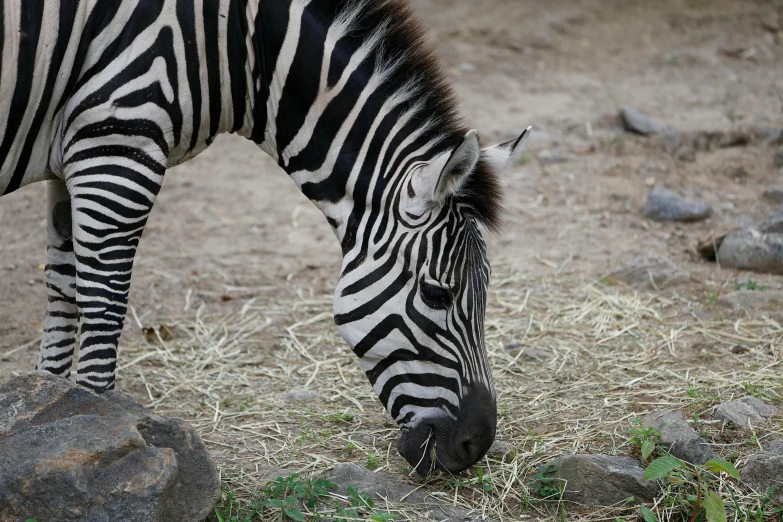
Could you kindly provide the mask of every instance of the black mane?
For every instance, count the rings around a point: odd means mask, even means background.
[[[383,56],[388,60],[403,59],[389,80],[386,87],[391,93],[414,80],[420,94],[414,102],[423,104],[416,121],[434,121],[434,125],[427,133],[427,138],[446,135],[437,148],[441,150],[451,150],[460,144],[469,129],[465,123],[453,90],[441,68],[432,48],[426,38],[422,25],[416,18],[406,0],[372,0],[361,2],[346,0],[339,10],[357,8],[364,10],[359,27],[354,35],[360,38],[367,38],[378,27],[385,23],[391,24],[383,41]],[[496,231],[501,227],[503,207],[500,181],[488,162],[481,159],[455,198],[458,203],[470,207],[472,216],[492,231]]]

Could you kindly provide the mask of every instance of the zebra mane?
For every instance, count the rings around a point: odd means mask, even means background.
[[[374,57],[383,64],[376,63],[376,68],[388,65],[394,72],[385,78],[385,88],[391,93],[415,89],[417,95],[409,102],[418,108],[411,121],[424,130],[421,136],[436,144],[434,152],[452,150],[460,144],[469,129],[465,124],[454,92],[425,36],[425,31],[406,0],[344,0],[337,11],[353,12],[351,36],[362,41],[374,37],[379,28],[385,33]],[[501,183],[489,160],[480,159],[474,170],[461,186],[458,194],[453,197],[458,204],[469,209],[472,216],[492,231],[497,231],[501,226],[503,209]]]

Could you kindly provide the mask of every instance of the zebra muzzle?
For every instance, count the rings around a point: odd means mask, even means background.
[[[425,477],[434,469],[440,469],[454,474],[470,467],[484,456],[494,440],[497,423],[497,411],[495,399],[484,386],[476,386],[461,401],[459,414],[456,420],[445,416],[431,419],[419,419],[414,427],[402,431],[398,445],[398,450],[420,476]]]

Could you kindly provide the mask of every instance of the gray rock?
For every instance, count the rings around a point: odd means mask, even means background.
[[[778,146],[783,145],[783,129],[771,129],[767,134],[764,141],[764,145],[768,147],[773,146]]]
[[[692,222],[704,220],[712,214],[712,208],[708,205],[699,202],[695,202],[684,198],[675,193],[660,186],[655,186],[649,191],[643,213],[645,217],[657,221],[673,221]]]
[[[783,167],[783,150],[781,150],[776,153],[773,158],[773,165],[775,168],[779,168]]]
[[[513,451],[514,449],[513,445],[507,442],[495,439],[487,452],[487,455],[501,457]]]
[[[763,197],[768,200],[778,204],[783,203],[783,188],[777,187],[772,187],[774,188],[765,189],[762,194]]]
[[[779,290],[768,290],[760,291],[738,290],[719,297],[716,303],[720,306],[728,308],[737,311],[741,310],[750,311],[764,310],[778,314],[783,310],[783,291]]]
[[[355,486],[360,491],[372,494],[377,499],[387,499],[392,502],[400,502],[403,498],[406,503],[424,503],[426,496],[426,490],[417,489],[418,485],[403,482],[390,475],[383,473],[376,473],[364,467],[350,463],[341,463],[336,465],[329,478],[337,487],[337,492],[344,493],[348,486]]]
[[[550,164],[555,164],[566,163],[574,160],[577,158],[575,156],[564,151],[556,149],[546,149],[541,151],[538,155],[539,160],[543,163]]]
[[[29,517],[39,520],[122,521],[202,521],[211,511],[219,495],[219,475],[203,444],[193,428],[180,419],[172,419],[150,412],[128,395],[114,391],[97,395],[65,379],[38,372],[11,379],[0,388],[0,520],[24,520]]]
[[[714,414],[715,418],[722,420],[725,423],[730,423],[739,428],[744,429],[748,429],[752,426],[757,426],[765,422],[762,416],[751,406],[744,402],[736,401],[730,401],[718,406]]]
[[[551,352],[531,347],[524,347],[519,343],[510,343],[504,347],[512,357],[526,358],[538,361],[548,361],[554,358],[554,354]]]
[[[289,392],[282,396],[282,400],[284,403],[305,402],[315,402],[321,400],[321,396],[317,392],[310,390],[295,390],[290,392]]]
[[[738,227],[739,229],[754,228],[756,225],[755,220],[750,216],[746,214],[741,214],[727,221],[727,224]]]
[[[769,405],[757,398],[752,396],[747,396],[738,400],[748,405],[752,408],[762,417],[767,418],[772,416],[778,413],[780,411],[775,406]]]
[[[637,460],[629,457],[581,454],[560,457],[549,463],[554,466],[555,476],[560,480],[563,487],[563,499],[587,505],[607,506],[621,503],[632,497],[638,502],[651,502],[659,492],[658,484],[654,481],[643,480],[644,471]]]
[[[650,253],[638,257],[611,272],[608,276],[608,280],[625,283],[637,289],[661,289],[681,283],[689,279],[689,275],[680,269],[668,259],[656,253]]]
[[[764,451],[749,458],[748,461],[740,473],[742,481],[755,489],[757,493],[763,494],[767,492],[770,487],[774,487],[773,499],[778,503],[783,503],[783,438],[765,445]]]
[[[771,216],[759,225],[759,231],[765,233],[770,233],[783,234],[783,208],[778,208]],[[781,190],[781,197],[783,197],[783,190]]]
[[[657,122],[649,116],[630,107],[624,106],[620,108],[620,116],[627,131],[636,133],[642,135],[658,134],[662,131],[663,127]]]
[[[428,495],[426,490],[419,488],[419,485],[405,482],[385,473],[376,473],[364,467],[350,463],[342,463],[336,465],[328,477],[337,487],[336,493],[344,494],[349,486],[354,486],[361,492],[367,493],[377,501],[383,502],[388,501],[393,504],[417,505],[424,506],[428,512],[431,519],[444,522],[466,522],[476,520],[476,516],[469,516],[458,507],[442,503],[434,497]]]
[[[645,415],[642,419],[644,428],[654,427],[660,431],[662,445],[666,447],[671,454],[687,462],[695,464],[702,464],[715,457],[713,450],[691,427],[688,423],[682,420],[682,410],[665,410]]]
[[[728,233],[723,240],[718,251],[719,260],[722,266],[764,273],[783,274],[783,234],[771,233],[762,233],[753,229]]]

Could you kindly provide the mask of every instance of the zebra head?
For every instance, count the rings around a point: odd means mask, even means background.
[[[515,159],[528,135],[529,127],[517,140],[481,150],[476,130],[470,130],[458,144],[430,155],[412,155],[389,184],[375,186],[375,194],[349,232],[355,246],[346,253],[334,301],[335,320],[341,334],[357,356],[378,397],[401,428],[398,451],[422,476],[437,468],[456,473],[472,465],[484,455],[494,440],[497,420],[496,397],[484,343],[484,319],[490,269],[480,223],[493,230],[499,226],[501,205],[498,173]]]

